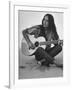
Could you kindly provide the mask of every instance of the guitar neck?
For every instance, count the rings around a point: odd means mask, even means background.
[[[62,43],[64,41],[62,40],[54,40],[52,41],[40,42],[40,45],[46,45],[53,44],[57,44],[58,42],[59,41]]]

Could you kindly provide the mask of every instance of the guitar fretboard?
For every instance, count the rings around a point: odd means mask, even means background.
[[[58,42],[59,41],[62,43],[63,43],[63,40],[52,40],[54,41],[52,41],[40,42],[40,45],[46,45],[53,44],[57,44]]]

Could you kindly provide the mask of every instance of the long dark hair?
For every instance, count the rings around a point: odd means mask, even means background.
[[[55,24],[54,19],[54,17],[50,14],[46,14],[43,19],[42,21],[42,25],[43,25],[43,21],[46,15],[48,18],[48,23],[49,21],[48,29],[52,31],[54,33],[56,40],[58,38],[58,34],[57,33]]]

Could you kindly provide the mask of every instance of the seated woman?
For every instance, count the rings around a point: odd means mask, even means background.
[[[56,30],[56,26],[55,25],[53,16],[51,14],[47,14],[43,17],[42,24],[41,25],[37,25],[26,29],[25,30],[24,29],[22,33],[23,35],[23,36],[27,42],[30,48],[34,48],[34,46],[32,42],[30,40],[28,36],[28,34],[33,35],[37,38],[38,37],[43,36],[44,37],[46,41],[59,40],[59,38],[58,34]],[[41,64],[41,65],[50,66],[48,65],[53,64],[55,59],[53,58],[62,51],[61,41],[60,43],[60,41],[55,44],[54,45],[52,48],[50,43],[50,45],[46,45],[46,49],[44,50],[43,48],[39,47],[33,55],[35,55],[36,60],[42,63]]]

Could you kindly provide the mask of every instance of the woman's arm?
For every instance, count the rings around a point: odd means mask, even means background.
[[[58,33],[56,32],[52,32],[52,39],[55,40],[60,40],[59,37]],[[58,43],[56,44],[54,45],[56,45],[60,44]]]
[[[28,35],[29,34],[28,29],[26,29],[22,31],[23,36],[27,42],[28,43],[30,43],[31,42]]]
[[[35,26],[34,26],[30,28],[28,28],[22,31],[23,36],[27,42],[30,47],[34,46],[33,45],[29,38],[28,34],[33,35],[39,34],[37,33],[39,26],[39,25]]]

